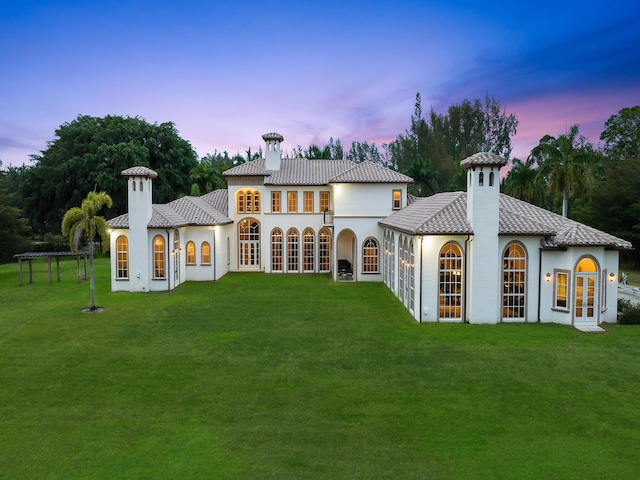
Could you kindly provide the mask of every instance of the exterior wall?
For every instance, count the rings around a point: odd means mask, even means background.
[[[341,217],[339,218],[334,217],[334,234],[335,244],[333,261],[334,267],[334,279],[337,278],[337,261],[343,258],[349,260],[352,264],[354,280],[362,282],[383,282],[383,256],[384,252],[383,239],[383,229],[377,225],[380,218]],[[366,239],[372,237],[378,242],[378,273],[363,272],[363,246]]]
[[[602,247],[572,247],[565,250],[557,251],[542,251],[542,274],[544,279],[541,290],[541,311],[540,318],[541,322],[550,322],[568,325],[574,325],[575,287],[575,268],[578,261],[585,256],[592,258],[596,263],[597,271],[596,280],[597,292],[596,299],[597,305],[595,318],[598,324],[604,322],[615,322],[617,318],[617,274],[619,266],[619,251],[606,250]],[[554,308],[555,282],[555,273],[558,269],[568,272],[568,305],[566,309]],[[546,281],[546,273],[550,273],[550,280]],[[609,276],[610,272],[614,273],[613,282]]]
[[[333,185],[334,217],[374,217],[381,219],[390,215],[395,211],[393,208],[393,190],[397,190],[401,191],[401,208],[406,207],[406,184],[345,184],[339,183]]]

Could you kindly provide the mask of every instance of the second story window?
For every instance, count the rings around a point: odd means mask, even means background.
[[[287,192],[287,209],[288,213],[297,213],[297,192],[293,191],[289,191],[291,192]]]
[[[401,197],[401,190],[393,190],[392,199],[392,209],[397,210],[401,209],[402,204]]]
[[[314,200],[313,196],[314,196],[313,192],[304,192],[304,212],[307,213],[312,213],[314,210]]]
[[[273,191],[271,195],[271,209],[272,213],[280,213],[281,211],[281,192],[277,191]]]
[[[320,211],[322,212],[329,211],[330,209],[330,192],[328,191],[324,191],[320,192]]]
[[[236,207],[237,213],[260,213],[260,192],[256,190],[240,190],[237,194],[237,200]]]

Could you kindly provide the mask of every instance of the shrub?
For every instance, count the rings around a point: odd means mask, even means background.
[[[624,309],[622,313],[618,319],[618,323],[624,325],[640,325],[640,307],[636,306],[631,306]]]

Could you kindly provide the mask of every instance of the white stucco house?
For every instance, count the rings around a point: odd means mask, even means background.
[[[467,192],[448,192],[418,199],[406,193],[412,178],[370,162],[357,164],[343,160],[315,160],[282,157],[282,135],[265,133],[265,157],[225,171],[228,187],[197,197],[183,197],[164,205],[152,204],[152,183],[157,173],[145,167],[132,167],[122,172],[128,183],[128,213],[110,220],[112,291],[141,292],[171,290],[186,281],[216,281],[228,272],[253,271],[279,274],[329,273],[335,281],[384,282],[417,321],[486,323],[515,322],[550,322],[579,326],[593,326],[616,321],[619,251],[632,248],[629,242],[500,193],[500,169],[508,163],[502,157],[480,152],[460,162],[467,171]]]

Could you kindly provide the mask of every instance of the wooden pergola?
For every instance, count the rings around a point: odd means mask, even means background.
[[[48,279],[50,285],[52,282],[52,259],[56,258],[57,276],[58,283],[60,280],[60,258],[67,257],[76,257],[78,282],[87,279],[87,258],[90,252],[86,251],[73,252],[67,251],[65,252],[29,252],[17,254],[12,256],[18,260],[20,286],[23,286],[23,262],[28,260],[29,266],[29,283],[33,283],[33,272],[32,263],[34,259],[43,258],[47,258],[48,270]]]

